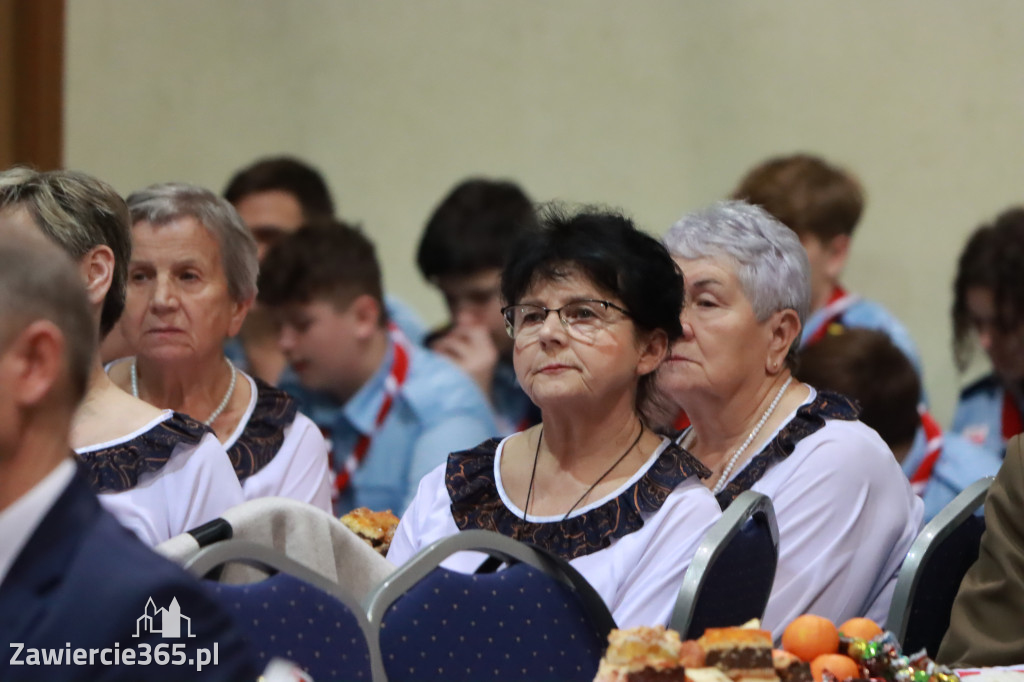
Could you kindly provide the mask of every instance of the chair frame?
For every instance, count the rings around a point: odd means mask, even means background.
[[[752,490],[748,490],[741,493],[704,535],[684,576],[668,626],[685,637],[693,618],[697,603],[708,574],[725,548],[748,520],[759,514],[764,516],[770,530],[771,539],[778,558],[779,532],[773,504],[768,496]]]
[[[184,564],[185,569],[198,578],[202,579],[225,564],[233,562],[243,563],[272,575],[278,573],[286,573],[311,585],[335,598],[349,609],[356,618],[365,638],[370,656],[371,679],[376,682],[387,682],[378,644],[361,603],[340,585],[277,550],[255,542],[233,539],[216,542],[201,549]]]
[[[974,482],[963,490],[930,521],[926,524],[912,544],[899,571],[886,623],[887,629],[893,633],[902,645],[907,633],[911,611],[923,568],[936,549],[983,504],[994,477],[986,477]]]
[[[616,624],[607,606],[591,584],[565,560],[540,547],[518,541],[494,532],[474,529],[460,532],[437,541],[423,549],[382,582],[367,597],[365,608],[374,637],[373,646],[380,652],[380,624],[389,607],[409,589],[425,577],[450,555],[464,551],[481,552],[507,563],[523,563],[538,569],[570,588],[579,598],[584,609],[601,638],[606,638]]]

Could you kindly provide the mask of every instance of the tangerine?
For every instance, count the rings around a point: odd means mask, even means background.
[[[826,670],[833,675],[837,680],[842,681],[851,678],[856,678],[860,676],[859,666],[852,658],[839,654],[823,654],[814,658],[810,665],[812,674],[816,682],[823,682],[823,674]]]
[[[883,633],[882,628],[870,618],[858,617],[849,619],[839,626],[839,632],[844,636],[848,638],[854,638],[870,640]]]
[[[793,654],[805,662],[811,662],[818,656],[824,654],[834,654],[838,652],[839,644],[839,633],[834,624],[826,618],[811,614],[804,614],[793,620],[784,630],[781,642],[783,649]]]

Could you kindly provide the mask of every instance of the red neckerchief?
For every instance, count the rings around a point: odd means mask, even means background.
[[[393,325],[390,329],[390,337],[393,343],[394,355],[391,370],[385,381],[385,396],[375,420],[374,431],[370,434],[361,434],[343,467],[337,474],[334,483],[334,494],[335,498],[349,486],[352,476],[365,458],[371,445],[372,437],[385,421],[393,405],[395,399],[407,377],[410,353],[403,335]]]
[[[803,345],[804,347],[812,345],[826,336],[829,332],[830,327],[835,324],[841,324],[841,319],[846,310],[850,305],[858,300],[857,296],[850,294],[838,284],[834,289],[825,307],[827,316],[824,321],[807,340]]]
[[[1002,409],[1002,433],[1004,440],[1008,440],[1014,436],[1024,431],[1024,419],[1019,408],[1015,403],[1013,396],[1010,391],[1004,389],[1004,397]]]
[[[685,411],[680,410],[673,423],[673,430],[680,431],[689,427],[691,423],[689,418]]]
[[[943,437],[941,427],[922,404],[919,408],[921,420],[921,425],[924,432],[926,443],[926,454],[915,471],[910,477],[911,488],[916,495],[922,496],[932,475],[936,464],[941,454]]]

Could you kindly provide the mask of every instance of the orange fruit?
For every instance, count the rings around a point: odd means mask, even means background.
[[[813,659],[810,666],[812,674],[816,682],[822,682],[823,678],[823,674],[826,670],[836,677],[837,680],[842,681],[851,678],[857,678],[860,674],[858,665],[854,660],[847,656],[839,654],[822,654]]]
[[[839,642],[838,630],[832,622],[826,618],[810,614],[800,616],[791,622],[784,630],[781,642],[783,649],[793,654],[805,662],[810,662],[822,654],[834,654],[838,652]]]
[[[839,631],[843,636],[850,638],[857,638],[866,640],[870,640],[879,635],[883,632],[882,628],[871,619],[862,617],[857,617],[848,620],[838,627]]]

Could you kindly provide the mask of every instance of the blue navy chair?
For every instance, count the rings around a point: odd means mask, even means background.
[[[376,588],[367,601],[367,613],[379,646],[384,669],[390,682],[478,682],[489,680],[543,682],[548,680],[590,682],[594,677],[614,621],[604,602],[589,583],[565,561],[541,549],[492,532],[471,529],[440,540],[422,550]],[[439,565],[447,556],[464,551],[480,552],[503,562],[506,567],[495,572],[467,574],[449,570]]]
[[[735,626],[754,618],[762,619],[771,592],[777,567],[779,534],[773,506],[768,496],[749,490],[738,495],[721,517],[705,534],[684,577],[669,624],[686,639],[695,639],[701,636],[706,628]]]
[[[886,625],[899,641],[904,651],[912,653],[925,649],[933,659],[949,625],[951,608],[963,577],[978,557],[981,536],[985,527],[984,517],[975,513],[982,507],[993,477],[987,477],[979,480],[964,489],[923,528],[911,546],[898,575]]]
[[[231,615],[264,666],[274,658],[284,658],[298,665],[315,680],[360,681],[383,680],[375,650],[370,646],[368,621],[358,602],[339,585],[277,551],[264,545],[240,540],[222,540],[202,549],[186,562],[185,568],[202,579],[230,563],[243,563],[269,575],[265,579],[250,583],[230,584],[204,580],[204,584]]]

